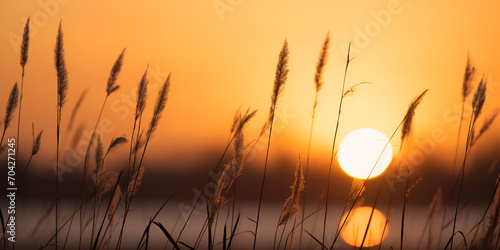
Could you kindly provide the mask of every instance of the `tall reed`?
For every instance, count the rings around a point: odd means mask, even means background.
[[[318,103],[318,94],[324,84],[323,77],[324,68],[326,65],[328,56],[328,52],[330,41],[330,37],[328,32],[323,44],[318,60],[314,77],[315,94],[312,112],[311,123],[309,134],[309,138],[308,142],[307,151],[305,171],[305,181],[307,181],[309,168],[310,154],[314,124],[316,112],[316,108]],[[306,218],[305,217],[306,203],[307,194],[305,191],[303,195],[303,200],[302,219]],[[300,228],[299,245],[299,249],[302,245],[302,237],[304,224],[302,222]]]
[[[428,91],[428,89],[424,91],[411,102],[403,119],[400,125],[402,125],[401,139],[400,152],[400,159],[394,172],[394,181],[393,179],[391,190],[393,190],[390,195],[389,198],[388,206],[386,214],[388,218],[385,224],[383,229],[381,238],[381,242],[384,237],[389,221],[389,214],[391,210],[394,193],[399,176],[399,169],[401,164],[401,160],[404,154],[403,150],[406,144],[407,140],[411,133],[413,124],[413,118],[415,114],[416,109],[421,102]],[[401,247],[402,245],[402,238],[404,227],[404,218],[401,225]],[[406,203],[406,191],[409,187],[406,187],[404,195],[404,207]],[[402,213],[402,217],[404,217],[405,210],[403,207]],[[407,185],[409,180],[407,179]]]
[[[467,59],[463,78],[461,95],[462,103],[461,112],[458,131],[457,138],[453,160],[452,171],[453,178],[455,175],[458,156],[458,152],[460,145],[460,139],[465,112],[466,99],[470,96],[473,86],[472,82],[474,79],[475,74],[477,70],[472,64],[469,53],[467,55]],[[449,203],[451,200],[451,194],[453,194],[458,184],[459,175],[456,180],[453,184],[448,201]],[[446,207],[443,214],[442,218],[441,227],[443,227],[448,213],[448,208]],[[439,231],[438,244],[438,249],[440,244],[442,236],[443,230]]]
[[[251,112],[247,111],[244,115],[240,114],[233,124],[231,131],[234,131],[234,142],[233,144],[234,148],[233,159],[230,164],[226,164],[224,169],[217,183],[217,186],[214,197],[211,201],[211,205],[210,207],[207,226],[212,227],[214,220],[218,214],[222,205],[229,199],[226,197],[229,191],[233,186],[236,180],[242,173],[244,163],[246,158],[243,151],[245,146],[244,134],[243,130],[246,125],[255,115],[256,111]],[[216,227],[214,230],[214,236],[215,238]]]
[[[334,156],[335,154],[335,148],[338,131],[339,127],[342,108],[344,97],[345,85],[347,74],[348,69],[350,61],[350,52],[351,42],[349,44],[347,55],[346,65],[345,67],[341,93],[338,110],[337,119],[335,130],[333,137],[331,153],[329,167],[327,185],[326,195],[325,202],[325,210],[323,223],[322,240],[323,249],[325,249],[326,225],[327,227],[328,210],[329,196],[331,181],[331,174]]]
[[[232,125],[230,129],[230,135],[224,151],[212,172],[217,172],[220,165],[230,145],[232,144],[234,148],[233,159],[231,162],[230,167],[227,171],[228,172],[227,176],[221,176],[218,182],[221,186],[217,186],[219,190],[212,200],[212,204],[209,208],[209,215],[205,221],[195,243],[195,247],[200,243],[205,232],[208,227],[212,209],[213,205],[222,205],[222,203],[217,201],[227,201],[224,197],[229,191],[232,185],[234,193],[236,179],[241,173],[245,160],[249,153],[244,154],[243,150],[248,146],[244,142],[244,135],[243,130],[247,124],[255,115],[257,111],[251,111],[248,108],[244,114],[242,114],[239,108],[234,116]],[[194,204],[177,238],[174,242],[178,242],[187,224],[201,199],[202,195],[200,195]],[[200,192],[202,194],[206,189],[211,180],[212,177],[210,177]],[[234,211],[235,197],[232,197],[233,201],[233,215]],[[225,163],[224,168],[223,172],[227,169],[227,164]],[[220,181],[221,178],[226,179],[226,181]],[[220,208],[216,207],[217,211]],[[215,237],[215,231],[213,236]]]
[[[253,249],[256,250],[256,244],[258,235],[258,231],[260,216],[262,201],[267,170],[268,159],[273,125],[275,113],[276,106],[279,98],[284,88],[287,79],[288,71],[288,65],[289,55],[288,44],[286,39],[279,54],[278,62],[276,68],[273,90],[271,98],[271,104],[267,123],[269,126],[269,134],[267,146],[266,155],[263,174],[260,191],[258,207],[257,216],[254,234]]]
[[[129,164],[128,172],[129,174],[134,171],[135,167],[135,157],[140,141],[139,132],[140,134],[140,124],[142,119],[142,115],[145,108],[147,97],[147,88],[149,81],[147,75],[149,65],[148,65],[139,83],[137,90],[137,100],[135,112],[133,128],[130,141]],[[134,152],[134,161],[132,164],[132,155]]]
[[[121,70],[123,63],[123,59],[125,50],[124,48],[116,60],[110,72],[107,83],[106,88],[106,95],[102,104],[98,117],[88,144],[85,156],[84,165],[84,172],[83,176],[84,180],[87,172],[90,153],[99,122],[103,112],[104,108],[109,96],[114,92],[119,89],[119,85],[116,84],[117,78]]]
[[[154,108],[153,115],[150,122],[146,135],[144,146],[138,166],[136,171],[130,180],[128,188],[125,195],[125,208],[121,230],[118,241],[117,248],[120,249],[121,247],[123,232],[133,195],[136,193],[138,187],[141,183],[144,171],[144,169],[142,166],[143,161],[147,148],[147,147],[152,135],[157,128],[163,112],[165,108],[170,88],[170,83],[171,75],[169,74],[166,80],[162,86],[158,94],[157,100]],[[141,86],[143,82],[146,84],[148,83],[142,80],[139,86],[139,90],[143,89],[144,97],[138,99],[138,103],[137,108],[142,109],[141,116],[145,106],[145,86]],[[139,128],[140,126],[140,118],[139,120]],[[136,111],[136,117],[137,115],[137,109]],[[141,94],[141,91],[138,92]],[[142,105],[141,102],[144,102]]]
[[[83,200],[83,196],[85,191],[87,174],[88,172],[88,163],[93,143],[97,129],[100,120],[106,103],[108,98],[111,94],[119,89],[119,85],[116,84],[117,78],[121,70],[123,63],[123,59],[125,50],[124,48],[116,60],[110,72],[107,82],[105,92],[106,90],[106,95],[103,102],[96,122],[87,147],[84,159],[83,168],[82,180],[82,184],[80,190],[80,201]],[[83,223],[80,223],[79,245],[81,245],[82,238],[84,229],[83,228]],[[84,209],[80,209],[80,222],[83,222],[83,217]],[[76,106],[79,107],[82,96]],[[92,232],[91,239],[94,237]],[[78,204],[75,208],[75,211],[78,207]],[[72,220],[70,226],[70,228],[72,224]],[[84,94],[81,95],[84,96]]]
[[[456,224],[459,207],[462,190],[464,179],[466,162],[472,146],[476,122],[482,111],[486,97],[487,82],[483,77],[480,82],[473,97],[472,104],[472,114],[469,120],[469,123],[467,137],[465,148],[464,156],[460,171],[459,178],[460,179],[458,195],[453,222],[452,234],[450,238],[450,246],[453,250],[453,237],[455,236]]]
[[[20,66],[21,64],[22,70],[21,85],[20,90],[19,101],[18,120],[17,133],[16,154],[19,155],[19,146],[20,142],[19,135],[21,120],[22,98],[23,100],[23,87],[25,71],[25,67],[28,59],[29,39],[29,25],[30,19],[28,16],[24,29],[21,47]]]
[[[468,54],[462,86],[462,103],[460,119],[458,131],[457,140],[454,157],[453,165],[453,169],[452,176],[454,176],[455,172],[456,163],[458,155],[458,151],[460,143],[460,138],[464,116],[465,107],[465,103],[468,97],[471,93],[472,87],[472,82],[474,78],[476,72],[476,68],[472,65],[469,54]]]
[[[55,61],[55,66],[57,74],[57,131],[56,135],[57,139],[56,154],[56,187],[55,210],[55,225],[56,229],[55,240],[55,248],[58,249],[58,207],[59,185],[59,151],[60,133],[60,129],[62,114],[62,110],[66,100],[68,88],[68,73],[66,67],[63,36],[62,25],[62,20],[59,25],[58,32],[56,39],[56,44],[54,49],[55,55],[54,57]]]

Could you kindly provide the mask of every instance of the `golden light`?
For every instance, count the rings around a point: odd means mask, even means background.
[[[369,247],[377,245],[381,243],[385,238],[388,233],[389,228],[388,227],[385,229],[384,238],[382,235],[386,221],[386,217],[378,210],[371,207],[358,207],[353,210],[350,215],[341,233],[341,236],[344,241],[349,244],[357,247],[361,246],[362,243],[364,247]],[[373,209],[373,213],[368,230],[366,230],[370,217]],[[347,214],[341,219],[344,221]],[[366,232],[366,237],[363,243],[363,239]]]
[[[390,163],[393,155],[392,148],[388,138],[382,133],[374,129],[366,128],[362,128],[349,133],[342,141],[340,145],[337,157],[339,163],[342,169],[348,174],[356,178],[366,179],[368,176],[372,178],[377,176],[384,172]],[[370,174],[373,168],[373,172]]]

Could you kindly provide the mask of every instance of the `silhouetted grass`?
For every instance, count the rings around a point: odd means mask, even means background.
[[[268,160],[270,143],[271,141],[272,130],[277,102],[282,92],[286,82],[288,73],[288,63],[289,57],[288,44],[286,40],[285,40],[278,59],[278,63],[276,69],[275,77],[271,99],[271,105],[267,124],[269,124],[269,136],[267,145],[266,156],[263,175],[261,184],[258,207],[257,216],[255,229],[254,233],[254,237],[253,248],[255,250],[257,241],[260,215],[265,182],[266,177]]]
[[[146,68],[137,88],[137,101],[128,155],[128,165],[118,173],[106,168],[106,157],[129,141],[124,137],[112,137],[106,150],[103,142],[108,140],[97,134],[97,128],[109,96],[119,90],[117,79],[122,67],[125,49],[120,53],[111,70],[106,86],[104,99],[88,144],[82,168],[82,183],[80,198],[71,214],[62,217],[59,205],[60,201],[59,172],[60,135],[63,108],[68,98],[68,73],[66,68],[62,22],[60,22],[57,34],[54,56],[57,79],[56,155],[55,212],[55,232],[46,243],[40,245],[42,249],[54,244],[55,248],[66,248],[73,220],[79,214],[80,230],[78,248],[101,249],[122,247],[125,229],[135,229],[135,225],[125,225],[131,213],[131,204],[140,186],[149,184],[144,178],[145,169],[144,160],[148,146],[159,124],[167,103],[171,78],[170,74],[161,87],[148,125],[142,125],[147,98],[148,81]],[[260,184],[257,218],[249,220],[255,223],[255,231],[239,229],[241,214],[235,215],[236,180],[241,174],[247,155],[244,150],[254,142],[246,144],[243,130],[255,115],[256,111],[237,112],[233,120],[227,145],[214,171],[223,166],[216,187],[214,197],[207,198],[205,223],[200,227],[195,243],[182,241],[181,237],[201,196],[197,200],[192,210],[177,236],[175,228],[169,231],[158,215],[168,201],[150,218],[137,245],[138,249],[148,249],[153,236],[150,232],[155,228],[163,233],[165,241],[175,249],[199,249],[206,246],[201,243],[206,237],[208,249],[230,249],[239,235],[246,233],[253,234],[253,249],[257,249],[257,242],[261,236],[258,231],[263,223],[260,219],[263,197],[269,190],[265,189],[270,146],[277,106],[287,80],[289,55],[288,44],[285,40],[279,55],[271,98],[271,104],[265,125],[259,137],[269,131],[262,180]],[[330,38],[328,33],[322,47],[316,67],[314,79],[315,92],[304,176],[300,157],[296,168],[290,196],[286,200],[277,222],[273,248],[293,249],[295,230],[300,227],[299,248],[302,248],[302,232],[306,232],[322,249],[333,249],[355,206],[359,204],[369,179],[354,179],[348,201],[341,214],[346,216],[339,223],[332,242],[326,242],[327,229],[333,162],[336,152],[336,144],[344,98],[352,94],[359,85],[367,82],[358,83],[346,90],[346,80],[351,58],[350,46],[347,56],[329,164],[325,209],[321,239],[302,228],[304,222],[310,215],[306,217],[304,203],[301,217],[297,220],[301,199],[308,173],[312,138],[319,92],[323,86],[323,74],[327,60]],[[471,249],[498,249],[498,230],[500,226],[499,181],[497,181],[489,203],[483,215],[470,231],[457,230],[456,226],[464,181],[465,169],[471,150],[490,128],[498,115],[496,110],[479,125],[478,119],[483,112],[486,95],[486,81],[482,78],[472,99],[472,115],[469,121],[464,157],[457,182],[459,188],[453,223],[453,230],[445,248],[453,248],[453,238],[461,235],[465,247]],[[21,88],[15,83],[8,98],[5,116],[3,120],[3,132],[0,141],[0,153],[5,134],[11,123],[16,109],[19,104],[17,136],[19,145],[19,135],[21,127],[21,109],[25,68],[28,59],[29,37],[29,18],[25,25],[21,47]],[[389,139],[390,142],[401,127],[400,160],[404,155],[404,148],[409,145],[413,121],[416,109],[427,93],[426,89],[412,101],[405,115]],[[433,241],[432,221],[442,206],[443,195],[441,187],[436,192],[429,207],[427,221],[418,243],[420,247],[426,232],[428,232],[427,248],[431,249]],[[412,189],[408,167],[402,207],[399,249],[412,248],[403,241],[408,222],[405,218],[409,195]],[[475,69],[468,58],[462,89],[462,119],[464,116],[464,105],[471,91]],[[43,128],[37,135],[32,122],[33,139],[30,156],[20,180],[19,189],[22,184],[33,157],[40,152]],[[370,222],[380,198],[378,191],[359,250],[368,242]],[[116,214],[120,204],[124,205],[119,234],[112,232],[118,227]],[[233,160],[228,164],[221,164],[231,144],[234,146]],[[4,249],[8,247],[4,217],[0,210]],[[81,94],[69,123],[71,128],[85,94]],[[234,199],[225,218],[221,210],[230,199]],[[393,195],[391,192],[387,213],[386,228],[389,222]],[[395,169],[394,190],[399,176],[400,161]],[[60,246],[60,234],[67,229],[64,244]],[[43,217],[48,217],[54,211],[50,206]],[[87,223],[91,226],[90,235],[84,234]],[[456,151],[457,156],[460,139],[460,127]],[[34,227],[39,227],[46,223],[43,219]],[[293,225],[287,231],[287,225],[293,221]],[[103,216],[101,208],[107,203]],[[90,205],[91,212],[84,211]],[[283,227],[279,238],[279,226]],[[87,175],[87,170],[92,170],[91,175]],[[202,190],[206,189],[209,180]],[[384,237],[385,227],[381,241]]]
[[[328,53],[330,41],[330,36],[328,32],[322,46],[316,67],[314,78],[315,94],[311,118],[311,123],[308,142],[307,151],[305,170],[305,182],[308,178],[309,165],[310,159],[310,153],[315,120],[317,104],[318,104],[318,94],[324,84],[323,78],[323,74],[327,61],[328,57]],[[303,219],[305,216],[307,192],[304,192],[302,215]],[[299,243],[299,249],[302,245],[302,240],[303,224],[301,224]]]

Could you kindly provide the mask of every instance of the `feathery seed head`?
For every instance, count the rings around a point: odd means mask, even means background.
[[[144,167],[140,167],[134,174],[130,180],[129,184],[128,185],[127,194],[129,198],[133,196],[137,191],[139,186],[142,184],[142,180],[144,173]]]
[[[330,41],[329,32],[328,32],[324,41],[323,44],[318,61],[316,65],[316,70],[315,74],[314,79],[316,90],[316,92],[319,92],[324,84],[322,77],[323,75],[324,68],[327,62],[328,53],[329,45]]]
[[[412,120],[415,113],[415,111],[417,107],[420,103],[425,95],[428,91],[428,89],[424,91],[423,91],[419,96],[412,101],[410,105],[404,118],[402,133],[401,140],[401,146],[402,148],[405,141],[405,140],[409,135],[411,131],[412,125]]]
[[[115,216],[116,210],[120,201],[122,197],[122,193],[120,187],[121,186],[117,186],[116,190],[113,196],[110,206],[108,216],[109,223],[112,225],[115,221]]]
[[[148,65],[145,72],[144,73],[138,86],[137,93],[137,97],[136,112],[135,119],[137,120],[142,114],[145,108],[147,96],[147,86],[149,82],[148,78],[147,77],[147,73],[149,65]]]
[[[110,144],[106,153],[106,155],[112,151],[114,149],[128,142],[128,140],[124,137],[120,137],[116,138],[113,138]]]
[[[303,190],[305,186],[304,183],[304,178],[302,170],[302,166],[300,160],[300,155],[299,160],[295,174],[295,179],[293,184],[291,188],[292,193],[287,199],[280,215],[278,226],[284,224],[297,215],[300,209],[299,202],[300,204],[300,197]]]
[[[168,96],[168,94],[170,87],[170,73],[166,80],[159,92],[152,119],[150,123],[149,129],[148,132],[148,138],[155,131],[157,127],[163,111],[165,108]]]
[[[464,102],[467,97],[471,93],[472,87],[472,81],[474,77],[476,70],[474,66],[472,66],[469,55],[468,53],[467,58],[466,68],[465,70],[462,89],[462,97]]]
[[[15,110],[18,104],[19,98],[19,91],[18,87],[17,82],[16,82],[11,90],[7,104],[6,109],[6,111],[4,119],[4,131],[8,128],[13,117],[14,110]]]
[[[274,83],[272,96],[271,99],[272,104],[271,105],[269,115],[269,121],[273,120],[277,101],[278,101],[279,97],[283,90],[287,79],[288,71],[288,65],[289,55],[288,44],[286,40],[285,41],[279,55],[278,63],[277,63]]]
[[[123,60],[125,49],[123,49],[123,50],[115,62],[111,70],[108,80],[106,89],[107,95],[109,95],[118,89],[119,87],[120,86],[116,85],[116,81],[119,73],[120,73],[123,62]]]
[[[474,120],[480,115],[486,98],[487,81],[483,77],[480,82],[474,95],[472,103],[473,110]]]
[[[100,134],[98,137],[96,150],[95,153],[95,163],[96,167],[95,171],[98,172],[102,169],[103,161],[103,149],[102,142]]]
[[[43,131],[42,129],[39,134],[35,137],[34,124],[32,124],[33,143],[32,148],[32,155],[36,155],[38,152],[40,148],[41,144],[41,139]]]
[[[24,29],[22,42],[21,47],[21,56],[20,63],[23,68],[24,68],[27,62],[28,58],[29,40],[29,25],[30,19],[28,16]]]
[[[58,119],[60,119],[61,111],[64,104],[66,100],[68,85],[67,73],[65,61],[64,42],[62,28],[62,20],[59,25],[58,33],[56,39],[56,44],[54,49],[55,55],[55,65],[57,73],[57,97],[58,103],[57,101],[58,109]]]

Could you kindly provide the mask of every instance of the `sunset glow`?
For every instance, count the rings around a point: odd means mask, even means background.
[[[319,249],[323,245],[333,249],[356,248],[379,245],[381,249],[442,249],[449,241],[450,249],[497,249],[500,223],[489,223],[485,217],[500,207],[492,202],[499,193],[500,155],[500,1],[324,0],[224,0],[192,1],[54,0],[18,1],[0,0],[0,213],[5,222],[0,242],[4,249],[118,249],[140,248],[161,249]],[[337,231],[337,222],[346,215],[347,226]],[[387,217],[392,228],[381,235]]]
[[[392,147],[387,137],[382,133],[373,129],[364,128],[356,130],[348,134],[342,141],[339,147],[338,156],[338,161],[341,167],[345,172],[353,177],[363,179],[375,177],[383,173],[390,163],[392,159]]]

